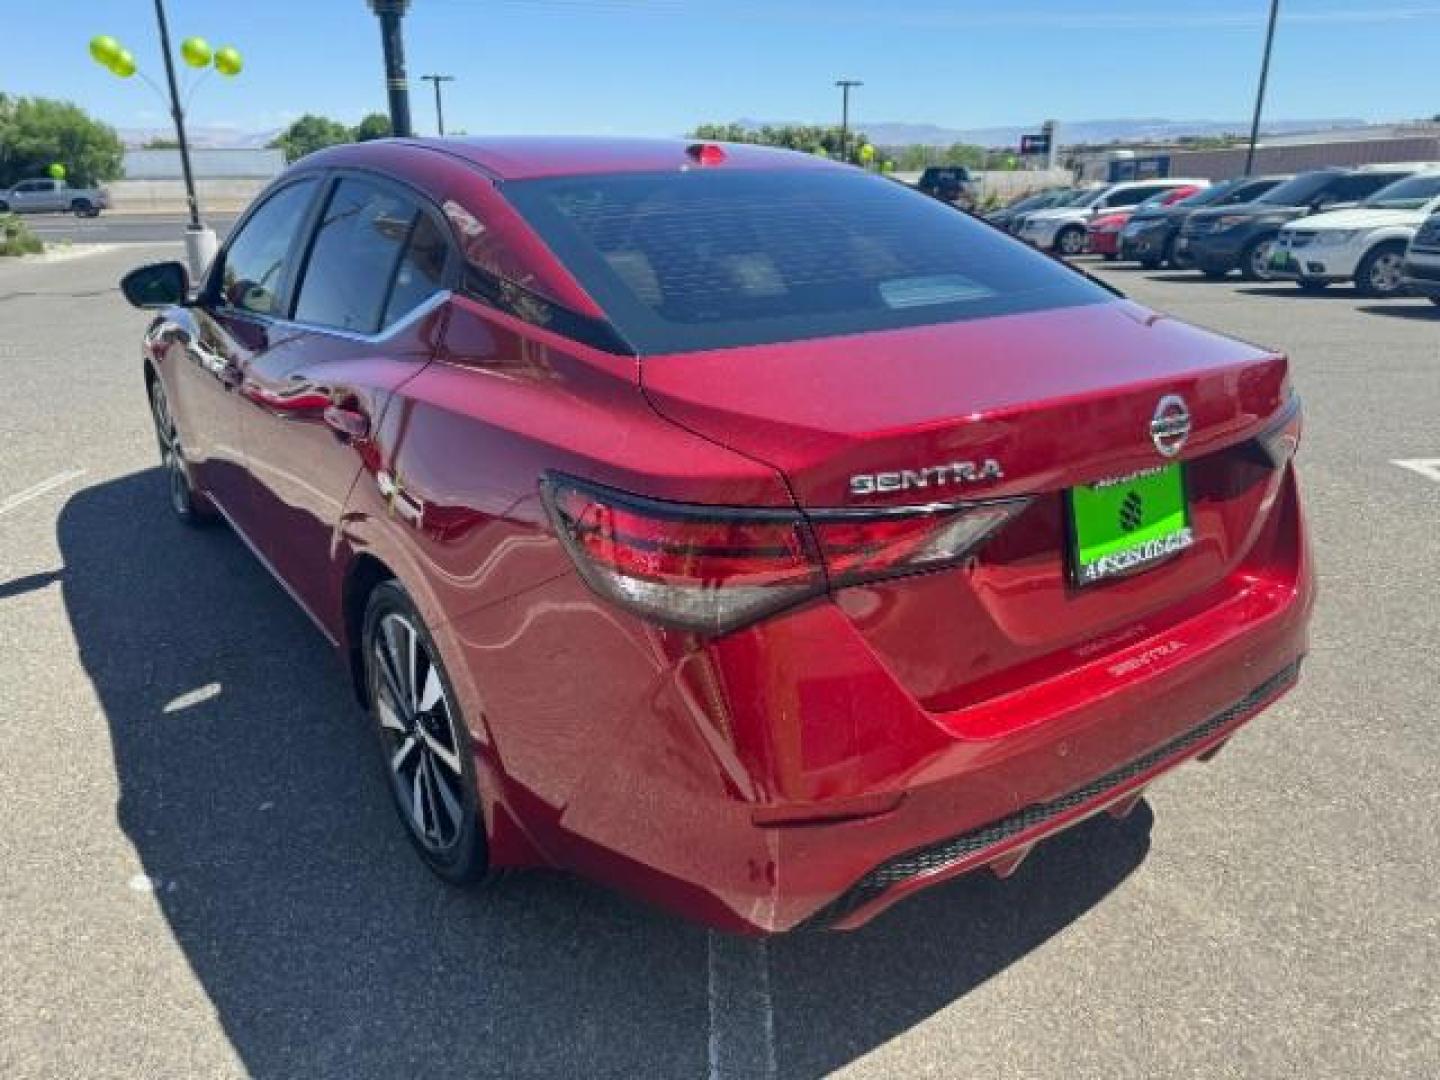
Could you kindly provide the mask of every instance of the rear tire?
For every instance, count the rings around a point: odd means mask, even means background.
[[[376,586],[367,603],[361,647],[364,664],[370,719],[379,743],[383,768],[395,807],[418,854],[433,873],[454,885],[471,884],[488,876],[488,850],[479,803],[473,746],[455,693],[434,641],[414,604],[399,583],[391,580]]]
[[[153,377],[150,386],[150,404],[162,465],[165,471],[169,505],[176,518],[187,526],[198,527],[211,523],[216,515],[207,500],[197,492],[191,479],[181,443],[168,403],[168,398],[159,377]]]
[[[1273,238],[1265,238],[1254,242],[1245,248],[1241,258],[1240,267],[1243,277],[1248,281],[1273,281],[1273,275],[1269,269],[1270,250],[1273,244]]]
[[[71,209],[77,218],[92,217],[97,215],[92,203],[88,200],[84,199],[77,199],[72,202]]]
[[[1377,246],[1363,258],[1356,271],[1355,286],[1360,295],[1370,298],[1389,299],[1406,295],[1407,291],[1403,278],[1403,267],[1405,252],[1405,244],[1388,241]]]
[[[1065,257],[1075,257],[1084,253],[1087,245],[1087,237],[1084,229],[1073,225],[1065,227],[1056,238],[1054,246],[1056,251]]]
[[[1202,268],[1201,273],[1205,278],[1216,281],[1225,279],[1229,274],[1229,270],[1214,268]]]
[[[1119,259],[1119,255],[1115,253],[1103,253],[1103,259],[1107,262],[1114,262]]]

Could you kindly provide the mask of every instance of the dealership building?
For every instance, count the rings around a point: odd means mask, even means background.
[[[1254,171],[1259,174],[1289,174],[1330,166],[1358,167],[1362,165],[1401,162],[1435,162],[1440,166],[1440,123],[1421,122],[1263,137],[1257,148]],[[1227,148],[1184,150],[1169,144],[1078,152],[1070,158],[1085,181],[1116,181],[1173,176],[1222,180],[1244,175],[1248,149],[1244,143]]]

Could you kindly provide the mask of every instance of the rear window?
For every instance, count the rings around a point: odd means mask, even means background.
[[[1343,174],[1322,171],[1300,174],[1278,185],[1254,201],[1258,203],[1283,206],[1300,206],[1308,204],[1315,196],[1335,182]]]
[[[852,170],[694,171],[549,178],[506,183],[504,193],[603,309],[622,337],[643,354],[694,351],[930,324],[1110,301],[1113,295],[1048,257],[963,214],[894,183]]]

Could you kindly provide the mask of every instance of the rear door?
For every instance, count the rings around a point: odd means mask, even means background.
[[[291,337],[283,346],[253,357],[246,367],[240,396],[244,404],[243,436],[252,488],[253,540],[304,605],[324,624],[338,611],[337,582],[331,571],[331,540],[350,489],[365,464],[369,441],[393,390],[417,374],[438,347],[441,324],[440,306],[456,267],[444,221],[414,193],[371,176],[345,174],[330,180],[294,293],[288,324]]]

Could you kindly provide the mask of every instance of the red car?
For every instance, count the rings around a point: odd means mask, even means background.
[[[1284,357],[1155,314],[977,220],[884,179],[800,153],[674,141],[384,140],[307,155],[256,200],[193,293],[178,262],[140,268],[122,283],[129,300],[155,310],[142,360],[173,511],[183,522],[226,519],[338,650],[373,726],[400,816],[424,861],[456,883],[515,866],[565,866],[719,927],[752,932],[859,925],[907,894],[980,866],[1007,875],[1041,839],[1102,810],[1125,812],[1152,781],[1186,760],[1208,756],[1295,682],[1306,643],[1313,577],[1292,463],[1301,421]]]
[[[1193,184],[1166,191],[1148,200],[1139,207],[1128,207],[1118,210],[1104,213],[1092,219],[1087,226],[1087,251],[1092,254],[1100,254],[1108,261],[1119,259],[1121,234],[1129,219],[1141,208],[1166,207],[1197,194],[1202,188]]]

